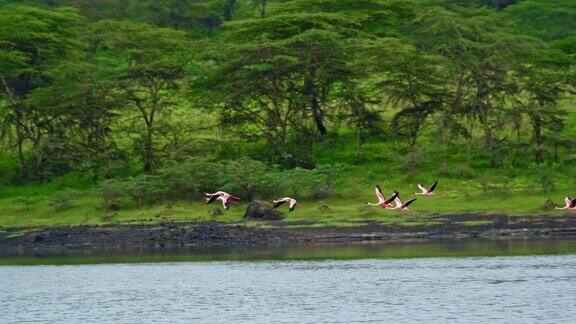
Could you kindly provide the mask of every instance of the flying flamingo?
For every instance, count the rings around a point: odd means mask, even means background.
[[[576,210],[576,198],[574,199],[568,198],[570,197],[565,197],[564,202],[565,200],[565,206],[563,207],[555,207],[555,209],[559,209],[564,210],[564,209],[571,210]]]
[[[295,208],[295,206],[299,203],[294,199],[289,197],[285,197],[283,198],[282,198],[275,200],[272,201],[273,205],[273,208],[276,209],[283,204],[287,203],[289,207],[289,212],[292,212]]]
[[[415,198],[410,200],[406,202],[402,202],[401,198],[398,195],[395,199],[395,202],[396,206],[392,207],[389,208],[403,211],[409,211],[408,206],[414,202],[414,201],[418,199]]]
[[[218,200],[222,201],[223,206],[225,210],[229,209],[230,203],[236,203],[242,200],[241,199],[241,198],[231,195],[223,191],[218,191],[218,192],[211,194],[207,193],[203,194],[207,197],[205,198],[206,204],[210,204],[216,200]]]
[[[433,192],[436,187],[438,183],[438,181],[435,181],[433,185],[428,188],[426,188],[420,184],[418,184],[418,187],[421,191],[421,193],[414,193],[417,195],[421,195],[428,196],[436,194]]]
[[[392,202],[396,198],[398,197],[398,192],[394,190],[393,196],[386,200],[383,194],[379,185],[377,184],[375,188],[375,191],[378,201],[377,203],[364,202],[368,205],[375,206],[380,206],[381,208],[385,208],[389,207]]]

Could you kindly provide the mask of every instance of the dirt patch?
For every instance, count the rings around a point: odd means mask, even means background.
[[[153,225],[126,225],[62,227],[33,229],[9,228],[0,233],[0,256],[36,253],[55,253],[73,250],[100,250],[119,249],[126,250],[156,247],[217,246],[249,246],[260,245],[264,246],[318,242],[345,242],[375,240],[395,241],[416,240],[486,238],[495,239],[525,237],[554,237],[563,236],[576,237],[576,217],[570,216],[553,217],[545,216],[508,217],[508,215],[491,215],[464,214],[460,215],[430,215],[428,225],[418,226],[383,225],[376,221],[365,221],[353,227],[314,227],[314,222],[296,222],[306,226],[290,227],[286,226],[295,222],[283,221],[263,221],[264,227],[251,227],[240,224],[231,225],[216,222],[186,223],[165,222]]]

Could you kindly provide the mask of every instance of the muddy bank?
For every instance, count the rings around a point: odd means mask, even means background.
[[[443,215],[432,215],[428,217],[430,225],[422,226],[384,226],[375,221],[363,221],[352,227],[314,227],[314,222],[264,221],[265,227],[249,227],[242,224],[223,224],[214,222],[196,223],[163,223],[151,225],[122,225],[61,227],[33,229],[9,228],[0,233],[0,256],[8,256],[41,253],[54,253],[76,251],[134,250],[149,248],[209,246],[217,247],[293,245],[317,242],[389,241],[396,242],[402,241],[482,238],[491,239],[560,237],[576,237],[576,217],[570,215],[559,217],[540,217],[536,216],[514,217],[512,223],[507,215],[485,215],[466,214],[449,216]]]

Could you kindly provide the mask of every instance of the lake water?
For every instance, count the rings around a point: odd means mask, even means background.
[[[230,322],[277,323],[425,322],[494,323],[543,323],[576,322],[576,241],[492,241],[488,242],[449,242],[422,244],[335,246],[321,246],[264,250],[187,251],[159,252],[128,256],[122,255],[4,259],[0,268],[0,323],[21,322],[90,322],[141,323],[162,322],[226,323]],[[137,263],[115,263],[129,261]]]

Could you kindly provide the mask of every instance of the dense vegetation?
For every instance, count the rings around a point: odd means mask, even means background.
[[[174,217],[173,203],[183,204],[182,219],[198,218],[197,202],[202,192],[223,188],[248,198],[287,195],[343,208],[334,213],[345,216],[370,213],[356,204],[370,198],[374,182],[413,193],[415,182],[442,178],[442,206],[422,201],[423,211],[454,212],[473,196],[483,207],[466,206],[465,210],[523,212],[539,211],[547,198],[560,199],[574,188],[575,136],[574,91],[576,84],[576,2],[567,0],[267,0],[0,0],[0,224],[49,224],[69,213],[70,223],[147,219],[159,209]],[[501,200],[483,200],[487,194],[502,196]],[[303,217],[315,217],[311,206]],[[114,219],[120,210],[131,215]]]

